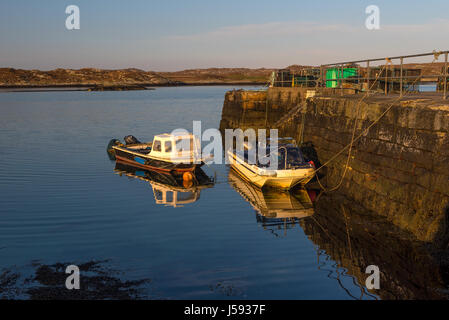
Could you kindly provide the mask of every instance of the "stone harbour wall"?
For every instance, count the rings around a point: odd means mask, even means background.
[[[279,128],[279,136],[294,137],[297,141],[301,141],[301,133],[305,142],[310,140],[314,145],[323,164],[350,143],[354,125],[357,119],[356,137],[378,119],[387,108],[392,107],[365,135],[355,143],[351,155],[349,166],[339,189],[345,196],[376,214],[383,216],[397,226],[412,233],[419,240],[431,243],[439,248],[448,247],[449,232],[449,103],[431,95],[407,96],[399,100],[384,96],[371,96],[361,101],[362,95],[347,91],[342,93],[330,90],[317,91],[315,97],[305,99],[307,90],[302,88],[270,88],[266,91],[231,91],[226,94],[224,104],[220,128]],[[326,175],[321,181],[329,187],[337,185],[343,177],[348,152],[344,152],[328,165]]]

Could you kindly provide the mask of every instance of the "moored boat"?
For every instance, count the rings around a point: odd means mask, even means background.
[[[305,160],[300,148],[292,143],[283,143],[280,138],[276,148],[273,148],[274,156],[277,157],[278,162],[276,167],[268,165],[264,165],[257,161],[253,164],[248,161],[248,153],[251,148],[256,148],[254,153],[258,153],[257,148],[264,148],[267,154],[270,154],[270,146],[258,144],[257,146],[253,147],[246,145],[242,155],[232,150],[227,151],[228,158],[231,165],[243,178],[261,188],[272,188],[284,190],[289,190],[298,185],[304,185],[310,181],[315,175],[314,162]]]
[[[201,156],[201,147],[198,139],[194,135],[189,133],[183,134],[168,134],[167,133],[154,136],[153,142],[147,143],[130,143],[125,145],[117,143],[110,148],[114,151],[115,159],[141,169],[152,170],[167,172],[175,172],[179,173],[190,172],[203,165],[205,160]]]

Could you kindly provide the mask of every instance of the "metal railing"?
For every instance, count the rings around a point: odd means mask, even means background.
[[[349,88],[361,91],[366,91],[372,89],[377,92],[382,92],[386,95],[390,93],[397,93],[401,96],[407,91],[414,91],[419,92],[419,89],[422,84],[435,84],[437,92],[442,91],[443,99],[447,99],[448,83],[448,55],[449,51],[434,52],[428,53],[350,61],[328,64],[324,64],[318,67],[308,67],[296,72],[289,72],[286,70],[279,70],[272,80],[272,85],[279,87],[329,87],[337,89],[345,89]],[[411,62],[405,65],[405,60],[413,58],[420,58],[423,57],[433,57],[432,63],[416,62]],[[377,66],[371,64],[382,61],[386,62]],[[442,64],[442,68],[437,66],[433,66],[435,62]],[[444,56],[444,62],[438,61],[440,56]],[[435,71],[436,68],[440,68],[440,72]],[[408,66],[414,66],[411,68],[404,68]],[[397,64],[393,63],[398,60]]]

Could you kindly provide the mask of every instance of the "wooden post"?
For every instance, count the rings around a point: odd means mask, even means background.
[[[327,81],[326,68],[324,67],[322,67],[322,85],[325,89],[327,85]]]
[[[367,74],[366,78],[367,82],[367,90],[369,91],[370,86],[369,82],[370,74],[370,62],[368,59],[367,64]]]
[[[323,66],[320,66],[320,83],[321,81],[320,86],[320,87],[324,86],[322,84],[324,79],[323,70]]]
[[[404,96],[403,95],[403,57],[401,57],[400,60],[400,97]]]
[[[344,71],[343,66],[342,64],[341,69],[340,81],[341,95],[343,95],[343,73]],[[337,73],[337,78],[338,76],[338,71]]]
[[[361,80],[360,82],[361,76],[360,70],[360,66],[358,63],[357,70],[357,88],[358,88],[362,89],[360,88],[360,84]]]
[[[444,86],[443,95],[443,99],[446,100],[447,86],[447,78],[448,60],[448,52],[446,52],[445,55],[444,72],[444,83],[443,81]]]

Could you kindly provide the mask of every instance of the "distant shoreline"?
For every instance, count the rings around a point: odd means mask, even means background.
[[[266,84],[273,70],[265,69],[227,68],[194,69],[177,72],[166,72],[160,73],[132,68],[111,70],[91,68],[73,69],[64,69],[60,68],[48,71],[7,68],[0,68],[0,91],[4,92],[17,91],[25,92],[30,91],[118,91],[141,90],[151,90],[157,87],[194,86],[227,86],[262,85]]]
[[[215,86],[246,85],[262,86],[266,84],[261,82],[251,82],[246,81],[242,82],[204,82],[188,83],[166,84],[119,84],[115,85],[101,86],[95,84],[65,85],[67,84],[45,85],[0,85],[0,92],[53,92],[76,91],[90,91],[94,92],[99,91],[124,91],[147,90],[153,90],[157,87],[175,87],[198,86]]]

